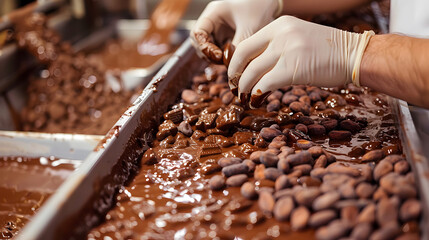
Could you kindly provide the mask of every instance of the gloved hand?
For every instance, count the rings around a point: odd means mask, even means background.
[[[228,40],[232,40],[232,45],[236,46],[243,40],[247,38],[269,23],[274,20],[275,15],[280,15],[282,6],[279,6],[279,0],[226,0],[224,1],[214,1],[209,3],[199,18],[190,35],[197,50],[197,54],[201,57],[205,57],[216,63],[222,63],[222,50],[218,47],[222,47]]]
[[[292,85],[305,84],[322,87],[335,87],[351,82],[359,86],[359,73],[361,58],[370,38],[375,33],[371,31],[361,34],[348,32],[333,28],[312,23],[290,16],[282,16],[239,44],[232,57],[228,70],[230,85],[238,86],[239,96],[245,102],[251,92],[251,107],[256,107],[270,92],[285,86]]]

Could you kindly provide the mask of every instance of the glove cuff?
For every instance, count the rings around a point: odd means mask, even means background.
[[[375,35],[374,31],[365,31],[362,35],[357,48],[357,54],[352,73],[351,77],[352,79],[352,83],[356,86],[360,87],[360,78],[359,78],[361,62],[363,55],[364,52],[368,44],[371,37]]]

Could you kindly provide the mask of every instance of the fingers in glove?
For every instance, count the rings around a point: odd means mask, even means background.
[[[239,91],[239,96],[248,95],[251,91],[253,87],[260,79],[262,77],[268,72],[273,69],[277,62],[278,58],[278,53],[269,47],[266,48],[264,52],[255,58],[247,65],[242,74],[240,78],[238,83]]]
[[[259,32],[251,37],[244,40],[238,44],[235,51],[230,63],[228,70],[228,75],[229,79],[238,78],[241,76],[244,70],[249,63],[263,52],[264,52],[268,45],[269,41],[267,38],[259,34]]]
[[[281,64],[277,63],[274,68],[262,76],[259,80],[253,87],[251,91],[250,103],[249,104],[251,108],[257,108],[261,106],[266,98],[268,97],[270,93],[274,91],[283,87],[287,86],[289,81],[288,80],[289,76],[286,72]]]

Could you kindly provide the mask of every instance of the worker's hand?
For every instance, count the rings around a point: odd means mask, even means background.
[[[374,34],[372,31],[361,34],[348,32],[333,28],[304,21],[291,16],[283,16],[274,21],[250,37],[238,44],[231,60],[228,70],[230,85],[238,86],[239,98],[248,98],[248,94],[252,93],[252,98],[261,102],[261,98],[267,96],[267,93],[288,85],[305,84],[322,87],[334,87],[352,82],[358,85],[360,62],[363,53],[370,38]],[[257,107],[254,102],[250,107]]]
[[[242,41],[247,38],[272,21],[279,8],[278,0],[226,0],[224,1],[214,1],[209,3],[199,18],[190,35],[198,54],[202,57],[206,57],[210,60],[217,63],[222,63],[222,51],[220,48],[230,39],[234,47]]]

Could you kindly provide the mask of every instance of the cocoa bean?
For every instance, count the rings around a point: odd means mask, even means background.
[[[308,115],[310,112],[310,106],[305,104],[305,103],[295,101],[295,102],[290,103],[289,107],[292,111],[296,113],[297,112],[301,112],[306,115]]]
[[[278,221],[285,221],[289,219],[291,213],[294,208],[294,202],[292,198],[290,197],[284,197],[280,199],[275,203],[275,204],[273,212],[275,217]]]
[[[306,207],[311,207],[311,206],[313,202],[321,193],[318,187],[306,187],[308,188],[304,188],[301,190],[296,192],[294,197],[295,197],[296,202],[301,205],[308,206]]]
[[[318,146],[313,146],[309,148],[308,151],[312,156],[315,159],[322,155],[324,153],[322,147]]]
[[[293,89],[291,91],[292,94],[299,97],[307,95],[306,91],[301,88],[300,88],[297,86],[293,86]]]
[[[228,178],[227,177],[226,184],[227,186],[232,187],[239,187],[248,180],[248,176],[245,174],[239,174],[237,175],[232,176]]]
[[[193,131],[191,126],[187,121],[183,121],[179,124],[178,129],[178,131],[182,133],[186,136],[188,136],[188,137],[192,135]]]
[[[256,164],[252,161],[248,159],[244,160],[243,163],[247,165],[249,168],[249,172],[253,172],[255,170]]]
[[[375,187],[368,183],[364,182],[361,182],[363,183],[358,184],[356,188],[356,194],[361,198],[371,198],[371,197],[375,190]]]
[[[351,133],[350,131],[338,130],[331,130],[328,135],[330,139],[330,140],[337,141],[342,141],[351,139],[352,134]]]
[[[315,110],[321,111],[326,109],[326,105],[321,101],[317,101],[313,106]]]
[[[236,164],[225,167],[222,169],[222,173],[226,176],[224,177],[228,177],[239,174],[247,174],[249,170],[249,168],[246,164],[240,163],[241,164]]]
[[[306,207],[302,206],[298,206],[300,207],[294,209],[292,212],[290,221],[292,229],[296,230],[300,230],[304,229],[307,225],[310,216],[310,212]]]
[[[283,93],[281,91],[277,90],[275,91],[269,96],[268,95],[267,101],[270,102],[277,99],[278,100],[279,100],[283,97]]]
[[[302,175],[309,175],[312,169],[312,166],[309,164],[302,164],[300,165],[294,166],[292,169],[293,173],[295,171],[301,171]]]
[[[275,99],[271,101],[267,104],[266,110],[267,108],[267,112],[269,112],[278,111],[280,108],[281,104],[279,100],[277,99]]]
[[[310,176],[314,178],[321,179],[326,175],[327,171],[325,168],[315,168],[310,172]]]
[[[283,172],[284,173],[288,173],[290,169],[289,163],[288,162],[286,158],[284,157],[282,158],[280,158],[279,162],[278,160],[277,168]]]
[[[259,194],[258,205],[260,209],[264,214],[264,215],[271,216],[274,208],[275,201],[273,195],[268,191],[261,191]]]
[[[344,120],[340,122],[340,128],[344,130],[347,130],[353,133],[359,132],[361,129],[360,125],[357,123],[351,120]]]
[[[228,85],[224,83],[225,84],[219,83],[215,84],[214,84],[210,86],[209,91],[209,96],[214,97],[214,96],[218,96],[219,95],[221,90],[228,87]]]
[[[257,193],[255,189],[255,185],[253,183],[249,182],[245,182],[241,187],[240,191],[243,197],[244,197],[251,200],[257,198]]]
[[[323,195],[317,197],[312,204],[312,208],[316,211],[318,211],[329,208],[333,207],[335,204],[340,198],[341,197],[339,193],[332,191],[333,192],[328,192],[323,194]]]
[[[315,161],[314,166],[313,164],[313,168],[322,168],[326,167],[327,163],[327,159],[325,155],[320,155]]]
[[[279,149],[284,146],[286,146],[286,142],[282,141],[275,141],[273,140],[268,146],[269,149]]]
[[[353,183],[350,182],[350,181],[345,184],[341,184],[343,185],[339,186],[338,191],[343,198],[347,199],[351,199],[356,197],[356,193],[354,189]]]
[[[325,127],[323,125],[317,124],[312,124],[307,126],[308,130],[308,134],[311,136],[321,136],[325,135],[326,131]]]
[[[375,222],[376,205],[374,203],[370,203],[365,207],[363,209],[360,213],[357,219],[357,222],[360,223],[367,223],[371,224]]]
[[[194,91],[192,90],[186,89],[182,91],[181,97],[186,103],[191,104],[198,102],[200,98],[198,94]]]
[[[300,139],[295,143],[298,148],[301,149],[306,150],[313,146],[313,142],[312,142],[308,140],[302,139]],[[284,143],[285,145],[287,144],[285,143]]]
[[[283,133],[279,130],[274,128],[265,127],[263,128],[262,128],[259,135],[264,139],[268,141],[270,141],[277,136],[281,135]]]
[[[368,223],[362,222],[364,223],[360,223],[355,226],[350,235],[351,240],[352,239],[359,240],[364,240],[368,239],[372,232],[372,225]]]
[[[314,213],[310,216],[308,224],[310,227],[317,228],[321,226],[326,225],[331,221],[337,217],[337,213],[333,210],[323,210]]]
[[[284,197],[293,197],[293,196],[296,191],[295,189],[287,188],[285,189],[283,189],[275,192],[274,194],[274,198],[277,200]]]
[[[393,239],[401,233],[400,226],[399,228],[398,223],[392,221],[388,223],[381,228],[377,230],[371,235],[369,239],[372,240],[388,240]]]
[[[379,187],[373,194],[373,200],[378,201],[381,199],[386,198],[388,198],[388,195],[385,190],[381,187]]]
[[[305,103],[307,105],[311,105],[311,100],[308,96],[304,95],[306,96],[302,96],[299,98],[299,102]]]
[[[328,172],[331,173],[344,174],[352,177],[356,177],[360,176],[360,171],[357,169],[353,168],[340,164],[332,164],[327,167]]]
[[[302,164],[311,164],[313,160],[312,156],[311,155],[308,151],[301,151],[301,152],[294,154],[292,154],[286,157],[286,161],[292,166],[294,166]]]
[[[353,226],[356,224],[357,218],[359,214],[359,209],[355,206],[347,206],[341,209],[341,219],[348,224],[348,225]]]
[[[350,228],[346,223],[342,221],[337,219],[337,220],[332,221],[329,225],[319,228],[315,233],[316,238],[320,240],[328,240],[339,239],[345,236],[348,232]]]
[[[401,221],[406,222],[413,220],[418,220],[422,209],[420,202],[416,199],[407,199],[402,205],[400,209],[400,217]]]
[[[400,155],[392,154],[387,156],[382,160],[387,161],[388,161],[393,165],[402,160],[404,160],[404,158]]]
[[[384,198],[379,201],[377,205],[376,216],[377,223],[381,226],[383,226],[392,221],[396,222],[398,218],[398,211],[397,209],[390,199]]]
[[[226,167],[231,165],[238,164],[243,162],[243,160],[239,158],[230,157],[226,158],[225,157],[220,159],[219,158],[218,164],[222,167]]]
[[[308,95],[311,101],[316,102],[321,101],[321,97],[319,93],[319,92],[314,91],[312,92]]]
[[[308,116],[301,116],[298,118],[298,122],[301,124],[308,125],[314,124],[314,120],[310,117]]]
[[[227,105],[231,103],[234,98],[235,97],[233,93],[229,91],[230,92],[225,93],[221,98],[223,104]]]
[[[264,151],[256,151],[252,153],[249,157],[249,159],[255,163],[259,163],[260,161],[260,157],[263,152]]]
[[[328,119],[326,120],[321,122],[321,125],[324,126],[326,131],[328,132],[333,130],[337,127],[338,123],[339,122],[335,119]]]
[[[217,176],[213,176],[209,181],[209,185],[212,190],[219,190],[223,189],[225,185],[225,181],[223,177],[219,175],[215,175]]]
[[[278,165],[279,159],[277,155],[271,153],[266,151],[260,154],[260,162],[266,166],[267,167],[274,167]]]
[[[405,160],[401,160],[396,163],[395,163],[394,167],[394,171],[399,174],[406,174],[410,169],[408,162]]]
[[[282,103],[286,105],[290,105],[293,102],[298,101],[298,97],[294,95],[288,95],[284,94],[282,98]]]
[[[265,179],[271,180],[272,181],[276,181],[277,178],[283,175],[281,170],[277,169],[278,168],[268,167],[270,168],[266,168],[264,172]]]
[[[384,152],[381,150],[375,150],[371,151],[362,156],[361,161],[362,162],[376,162],[382,160],[384,156]]]
[[[265,165],[261,164],[260,164],[255,167],[254,176],[254,178],[257,180],[261,180],[265,179]]]
[[[305,134],[309,133],[308,132],[308,130],[307,126],[301,123],[300,123],[296,125],[295,128],[295,129],[300,131],[304,133]]]
[[[286,175],[282,175],[278,177],[275,182],[275,190],[278,191],[279,191],[286,188],[291,186],[291,182],[290,184],[289,179]]]

